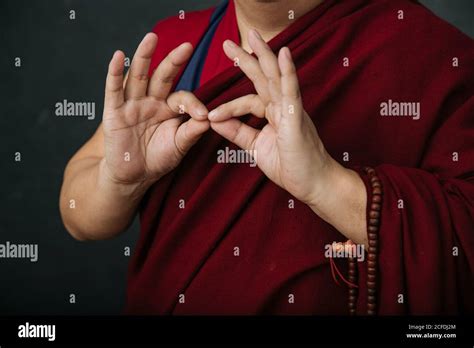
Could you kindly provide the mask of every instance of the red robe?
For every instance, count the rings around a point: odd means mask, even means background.
[[[378,314],[437,314],[474,313],[474,41],[414,1],[400,0],[328,0],[297,20],[269,43],[275,51],[286,45],[291,49],[297,68],[305,109],[312,118],[329,153],[344,166],[359,171],[367,186],[370,200],[370,186],[359,167],[373,166],[382,181],[384,191],[379,239]],[[129,269],[126,312],[138,314],[348,314],[348,288],[333,281],[328,259],[324,256],[326,244],[347,239],[305,205],[297,200],[291,209],[291,195],[273,183],[258,169],[245,164],[217,164],[217,151],[226,147],[237,148],[210,130],[186,156],[178,168],[156,183],[144,197],[141,207],[141,233]],[[255,92],[251,82],[231,63],[213,77],[212,69],[221,63],[205,66],[202,79],[207,80],[194,92],[210,109],[243,95]],[[170,50],[186,40],[197,45],[207,26],[213,10],[186,13],[186,19],[170,18],[159,23],[154,30],[160,37],[151,72]],[[397,103],[420,103],[420,116],[383,116],[383,104],[391,101],[389,113]],[[366,261],[359,264],[357,313],[366,314]],[[215,60],[225,35],[237,41],[235,28],[217,31],[208,59]],[[343,274],[347,274],[347,260],[333,259]],[[247,123],[261,128],[266,121],[248,116]],[[236,19],[227,13],[222,23],[229,23]]]

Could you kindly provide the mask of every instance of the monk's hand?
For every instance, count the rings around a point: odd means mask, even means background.
[[[235,61],[253,84],[258,94],[244,96],[221,105],[209,113],[211,128],[228,140],[255,155],[257,164],[267,177],[301,201],[307,204],[322,218],[333,225],[342,233],[354,241],[365,243],[366,238],[365,227],[365,207],[366,193],[364,184],[356,172],[345,168],[335,161],[327,152],[310,117],[304,110],[295,67],[289,50],[286,46],[280,50],[277,57],[256,31],[252,30],[249,34],[249,44],[257,59],[231,41],[224,42],[224,51],[229,58]],[[254,129],[237,118],[248,114],[267,119],[268,123],[260,130]]]
[[[101,164],[109,178],[118,183],[131,184],[152,183],[176,167],[189,149],[210,126],[207,118],[208,110],[192,93],[183,91],[170,93],[174,80],[180,69],[191,56],[193,48],[190,43],[184,43],[173,50],[159,65],[149,79],[148,72],[152,56],[157,44],[158,38],[154,33],[148,33],[138,47],[132,61],[128,77],[124,85],[124,54],[120,51],[115,52],[110,62],[106,83],[103,122],[105,141],[105,158]]]
[[[258,59],[255,58],[231,41],[224,42],[224,51],[229,58],[235,61],[252,82],[258,94],[247,95],[221,105],[209,113],[212,128],[218,133],[235,144],[255,155],[257,164],[267,177],[298,199],[308,204],[318,200],[329,178],[334,162],[326,151],[313,123],[303,108],[296,71],[289,49],[285,47],[281,49],[277,57],[256,31],[252,30],[249,34],[249,44]],[[249,114],[265,119],[269,122],[260,131],[241,122],[237,117]]]

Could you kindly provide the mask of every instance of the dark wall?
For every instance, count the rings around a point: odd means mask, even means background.
[[[104,79],[108,62],[115,49],[121,49],[130,57],[144,34],[160,19],[177,14],[180,9],[187,11],[208,7],[217,2],[213,0],[96,0],[92,1],[64,0],[47,1],[41,0],[2,0],[0,4],[0,68],[1,76],[0,93],[1,103],[0,114],[1,157],[0,242],[39,244],[39,260],[34,263],[24,259],[0,259],[0,314],[111,314],[121,312],[125,293],[125,274],[129,257],[124,255],[124,247],[133,248],[138,235],[137,221],[127,233],[112,241],[85,243],[74,241],[66,232],[59,217],[58,200],[63,170],[69,158],[89,138],[100,123],[103,100]],[[470,35],[474,37],[474,2],[470,0],[427,0],[422,2]],[[55,104],[63,99],[96,103],[96,117],[93,121],[86,118],[55,117]],[[75,10],[76,20],[69,20],[69,10]],[[76,304],[69,303],[70,294],[76,295]],[[21,58],[21,67],[15,67],[15,57]],[[21,161],[15,161],[16,152],[21,153]]]

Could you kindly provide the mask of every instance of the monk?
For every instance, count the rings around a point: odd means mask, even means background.
[[[385,315],[474,313],[474,41],[412,0],[273,0],[230,0],[208,10],[186,13],[159,22],[137,47],[128,75],[124,77],[124,54],[117,50],[111,59],[106,80],[103,121],[91,139],[74,155],[66,167],[60,200],[61,215],[68,232],[79,241],[112,238],[127,228],[137,212],[140,216],[141,232],[130,264],[127,287],[126,314],[250,314]]]

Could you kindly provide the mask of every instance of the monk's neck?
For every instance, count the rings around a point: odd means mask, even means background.
[[[235,2],[236,13],[238,26],[241,39],[241,44],[244,49],[250,52],[247,40],[247,35],[249,30],[254,29],[258,31],[265,41],[269,41],[277,35],[297,19],[323,2],[323,0],[230,0]]]

